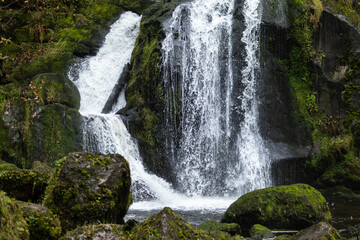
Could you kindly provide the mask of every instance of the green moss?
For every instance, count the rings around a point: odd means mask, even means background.
[[[259,190],[246,194],[241,197],[230,206],[223,217],[222,222],[232,223],[233,222],[238,223],[243,231],[249,230],[251,226],[257,223],[273,228],[302,228],[322,220],[329,221],[331,217],[326,201],[322,195],[315,189],[305,184],[297,184],[293,185],[270,188]]]
[[[22,202],[18,202],[21,208],[21,210],[29,227],[30,235],[30,239],[35,240],[55,240],[59,238],[61,233],[61,229],[60,222],[48,209],[40,205],[29,203]]]
[[[14,170],[10,171],[0,172],[0,189],[5,192],[10,196],[19,200],[25,201],[40,202],[44,193],[45,189],[47,186],[50,175],[49,173],[31,170]]]
[[[0,239],[18,239],[29,240],[29,231],[28,226],[20,211],[20,209],[15,202],[8,197],[6,195],[4,192],[0,191],[0,215],[1,219],[0,228]]]

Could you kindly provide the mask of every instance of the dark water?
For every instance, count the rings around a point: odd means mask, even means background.
[[[332,220],[331,224],[337,229],[341,230],[351,226],[360,225],[360,202],[351,202],[337,201],[328,202],[332,216]],[[220,221],[223,214],[224,214],[225,210],[222,211],[220,210],[213,211],[209,210],[194,210],[190,211],[174,210],[193,225],[198,226],[202,223],[208,221]],[[125,217],[125,221],[132,218],[139,221],[143,221],[147,218],[157,213],[162,210],[130,210]]]
[[[193,225],[198,226],[202,223],[208,221],[215,221],[219,222],[220,221],[222,216],[225,212],[225,208],[223,211],[217,210],[218,211],[204,210],[194,210],[190,211],[174,210],[175,212],[179,213],[182,217],[188,221]],[[128,214],[125,217],[125,221],[132,218],[137,220],[139,221],[143,221],[147,218],[157,213],[162,210],[151,210],[147,211],[137,210],[129,210]]]
[[[345,229],[350,226],[360,225],[360,202],[347,202],[335,201],[329,203],[330,210],[332,215],[332,224],[335,228],[340,229]]]

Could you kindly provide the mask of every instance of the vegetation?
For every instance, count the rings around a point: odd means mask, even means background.
[[[358,175],[360,171],[358,147],[355,146],[359,140],[357,135],[359,118],[359,100],[357,95],[360,76],[359,71],[359,55],[354,53],[350,42],[346,56],[337,56],[335,74],[337,68],[347,69],[342,80],[341,77],[342,90],[328,90],[337,91],[336,95],[341,95],[346,114],[336,114],[322,109],[324,103],[320,101],[321,89],[319,81],[325,77],[316,67],[322,68],[327,56],[322,50],[314,45],[314,37],[319,29],[319,22],[324,8],[330,11],[343,14],[356,25],[360,23],[359,2],[343,0],[339,1],[326,0],[322,1],[317,0],[311,1],[293,0],[288,2],[292,8],[296,9],[297,13],[294,18],[288,38],[292,42],[289,58],[284,61],[297,104],[297,114],[296,118],[303,119],[312,133],[313,148],[312,157],[307,163],[306,170],[312,178],[322,177],[317,179],[316,186],[327,187],[342,184],[355,190],[359,182]]]

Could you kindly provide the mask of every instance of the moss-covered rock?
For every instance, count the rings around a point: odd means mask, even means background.
[[[199,227],[199,229],[207,231],[221,231],[226,232],[232,235],[241,235],[241,229],[239,225],[235,223],[228,223],[210,222],[203,222]]]
[[[6,196],[5,192],[0,191],[0,217],[1,221],[0,222],[0,239],[14,239],[29,240],[29,231],[28,226],[21,212],[19,207],[13,200]]]
[[[339,240],[340,236],[336,229],[334,228],[329,224],[325,222],[320,222],[316,224],[315,224],[310,227],[303,230],[299,232],[293,237],[292,236],[291,240],[304,240],[308,239],[317,240]]]
[[[56,103],[65,105],[71,108],[80,109],[80,94],[74,83],[72,83],[64,74],[46,73],[48,74],[43,73],[38,75],[33,78],[32,83],[32,87],[38,91],[36,93],[40,100],[45,104],[52,104]]]
[[[0,152],[5,160],[25,168],[30,168],[34,160],[45,162],[51,166],[54,166],[54,162],[68,153],[81,149],[82,135],[80,129],[82,118],[77,109],[71,108],[65,105],[56,103],[44,105],[40,101],[38,94],[41,89],[31,85],[24,89],[24,94],[21,99],[9,101],[6,105],[0,119],[0,135],[4,140],[0,145]]]
[[[60,240],[68,240],[87,239],[91,240],[102,239],[121,240],[128,239],[126,234],[123,230],[123,225],[111,224],[100,224],[98,225],[93,225],[83,226],[79,227],[74,230],[67,232],[65,236],[61,237]]]
[[[131,61],[130,79],[126,89],[126,95],[127,105],[124,114],[129,117],[129,131],[139,142],[139,149],[144,161],[145,166],[153,172],[163,177],[167,177],[171,166],[166,163],[164,153],[163,117],[164,101],[162,82],[161,65],[161,45],[162,41],[165,37],[163,26],[164,21],[171,17],[172,12],[181,1],[175,0],[176,1],[161,2],[153,5],[144,11],[140,27],[140,32],[133,51]]]
[[[18,201],[17,203],[20,207],[23,215],[29,227],[30,237],[31,240],[56,240],[60,237],[61,233],[61,229],[60,220],[56,216],[51,213],[49,209],[43,206],[36,204],[32,203],[20,202]]]
[[[143,239],[181,239],[212,239],[210,237],[200,230],[190,224],[178,214],[169,208],[164,208],[163,210],[156,214],[150,217],[146,220],[140,224],[136,225],[131,231],[129,235],[129,239],[134,239],[138,240]]]
[[[69,230],[85,223],[92,223],[100,221],[106,223],[123,223],[123,219],[132,200],[130,189],[131,182],[128,162],[120,155],[116,154],[108,155],[89,153],[72,153],[62,159],[58,164],[59,166],[53,175],[46,192],[45,198],[43,203],[55,214],[59,215],[61,220],[63,231]]]
[[[37,203],[41,202],[43,195],[48,184],[48,181],[50,177],[50,174],[45,172],[32,170],[12,170],[10,171],[5,171],[0,173],[0,190],[6,192],[8,196],[12,197],[18,200],[25,201],[29,201]]]
[[[249,231],[250,237],[257,240],[261,240],[265,238],[266,239],[274,237],[271,230],[266,227],[259,224],[256,224],[252,226]]]
[[[301,229],[310,226],[315,223],[321,221],[329,221],[331,217],[330,211],[325,199],[317,190],[305,184],[297,184],[287,186],[275,187],[258,190],[245,194],[232,204],[229,207],[222,218],[221,222],[230,223],[237,223],[240,225],[243,232],[247,233],[252,225],[259,224],[272,228],[293,229]]]
[[[8,163],[4,161],[0,160],[0,172],[3,171],[15,170],[19,170],[19,168],[14,164]]]

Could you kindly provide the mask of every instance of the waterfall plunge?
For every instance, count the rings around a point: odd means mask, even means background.
[[[249,0],[245,3],[250,8],[244,12],[246,28],[242,41],[246,44],[246,65],[243,70],[243,83],[246,87],[243,95],[237,96],[233,84],[232,61],[232,24],[233,0],[196,0],[191,3],[186,3],[177,7],[170,22],[166,38],[163,43],[164,85],[167,91],[166,97],[168,104],[166,109],[168,134],[176,137],[167,139],[168,152],[176,166],[178,178],[175,188],[187,196],[174,191],[171,185],[160,178],[145,171],[137,147],[120,118],[113,113],[100,114],[125,64],[130,61],[131,54],[139,28],[140,17],[130,12],[125,13],[114,23],[101,48],[96,56],[87,58],[72,67],[69,75],[79,89],[82,98],[80,111],[84,118],[84,151],[121,154],[130,162],[135,197],[140,201],[144,197],[152,201],[134,203],[130,209],[155,209],[167,206],[177,209],[225,209],[234,199],[227,197],[232,194],[236,197],[248,191],[269,185],[267,173],[266,152],[258,132],[257,121],[256,87],[258,64],[258,35],[260,19],[257,10],[259,3]],[[126,104],[123,92],[118,101],[116,110]],[[234,119],[242,114],[244,120],[240,126],[236,126]],[[241,99],[241,109],[233,103]],[[215,197],[226,195],[226,199]],[[181,96],[180,103],[177,96]]]
[[[164,81],[167,104],[165,111],[167,122],[167,150],[177,174],[176,187],[190,196],[203,195],[213,196],[234,195],[240,195],[252,190],[265,187],[270,185],[269,174],[269,158],[258,128],[258,117],[256,91],[258,81],[259,61],[259,32],[261,19],[258,11],[260,0],[245,0],[244,7],[245,29],[242,40],[245,46],[245,65],[242,71],[242,84],[244,88],[243,92],[239,95],[239,89],[234,88],[232,64],[232,38],[233,0],[199,0],[183,4],[177,7],[166,29],[166,37],[162,45]],[[238,117],[243,119],[240,126],[236,126]],[[240,102],[242,107],[237,106],[234,102]]]

